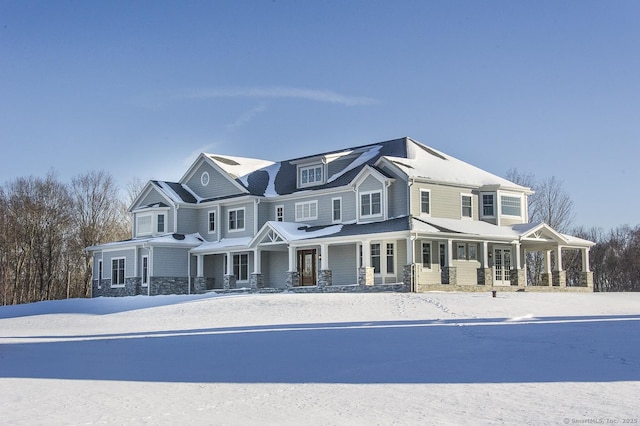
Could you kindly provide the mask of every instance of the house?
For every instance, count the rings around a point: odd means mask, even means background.
[[[246,288],[256,291],[391,291],[464,290],[543,290],[594,291],[588,258],[592,242],[560,233],[543,223],[528,223],[528,198],[532,191],[408,138],[403,138],[278,162],[202,153],[178,182],[150,181],[129,209],[133,216],[132,239],[90,247],[94,264],[92,296],[108,296],[174,294]],[[525,257],[529,252],[544,253],[543,287],[526,286]],[[568,249],[581,252],[582,270],[569,281],[561,257]]]

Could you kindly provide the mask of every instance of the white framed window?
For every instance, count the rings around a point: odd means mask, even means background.
[[[236,209],[232,209],[228,211],[228,230],[233,232],[234,231],[243,231],[245,228],[245,208],[238,208]]]
[[[160,233],[164,233],[165,231],[165,214],[158,214],[157,217],[157,232]]]
[[[149,257],[146,255],[142,257],[142,286],[146,287],[148,285],[149,271]]]
[[[299,167],[299,187],[309,186],[316,185],[323,183],[324,181],[323,165],[312,165],[314,166]]]
[[[370,192],[364,192],[360,194],[360,216],[364,218],[369,217],[382,216],[382,191],[372,191]]]
[[[521,206],[522,202],[521,197],[515,196],[509,196],[503,195],[499,198],[501,198],[501,214],[509,216],[516,216],[521,217],[522,213],[522,209]]]
[[[466,244],[460,243],[462,244],[457,244],[457,259],[460,260],[466,260],[467,258],[466,248]]]
[[[207,186],[210,180],[210,179],[209,175],[207,171],[204,171],[201,175],[201,182],[202,186]]]
[[[472,218],[473,216],[472,205],[472,195],[468,194],[461,194],[461,216],[464,218]]]
[[[422,189],[420,191],[420,213],[424,215],[430,215],[430,190]]]
[[[285,221],[284,220],[284,207],[283,205],[279,205],[275,207],[275,217],[276,221],[281,222]]]
[[[421,257],[422,268],[425,269],[431,269],[432,267],[432,257],[431,242],[422,242]]]
[[[208,232],[209,234],[217,232],[216,231],[216,211],[214,210],[208,212]]]
[[[312,201],[295,203],[295,221],[310,220],[316,220],[318,217],[318,204],[317,200]]]
[[[136,219],[136,223],[137,235],[150,235],[152,232],[152,217],[151,213],[146,215],[137,215]]]
[[[477,260],[478,258],[478,245],[474,243],[469,243],[468,246],[468,260]]]
[[[248,254],[245,253],[241,254],[233,254],[233,271],[237,281],[248,281]]]
[[[482,217],[495,217],[495,194],[491,193],[481,193],[482,207]]]
[[[124,286],[125,282],[125,268],[126,260],[123,256],[118,258],[112,258],[112,263],[111,286],[114,287],[120,287]]]
[[[338,223],[342,222],[342,198],[332,198],[332,222],[334,223]]]
[[[99,260],[98,261],[98,280],[101,280],[103,276],[103,260],[101,259]],[[100,282],[98,285],[100,286]]]
[[[394,274],[395,270],[395,266],[394,243],[387,243],[386,246],[386,273],[389,274]]]

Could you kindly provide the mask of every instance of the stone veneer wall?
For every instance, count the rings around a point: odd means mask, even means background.
[[[149,295],[160,295],[183,294],[188,294],[188,287],[189,283],[187,277],[150,277],[149,287],[150,285]]]
[[[493,268],[478,268],[477,271],[477,285],[493,286]]]
[[[553,286],[567,287],[566,286],[566,271],[553,271],[552,274],[552,280]]]
[[[224,275],[223,280],[223,289],[235,289],[236,287],[237,280],[235,275],[231,274],[232,275]]]
[[[456,267],[451,266],[449,267],[442,267],[441,274],[441,280],[442,284],[457,285],[457,271]]]
[[[250,277],[250,288],[253,289],[264,288],[264,278],[263,274],[256,273],[252,273]]]
[[[358,285],[363,286],[370,286],[374,285],[374,267],[360,267],[358,273]]]
[[[320,270],[318,273],[318,287],[322,287],[331,286],[332,284],[332,270]]]
[[[111,279],[104,279],[100,280],[100,288],[98,288],[98,280],[92,280],[92,297],[98,297],[102,296],[107,297],[113,297],[132,296],[142,294],[146,294],[146,286],[143,293],[141,289],[141,278],[137,277],[131,277],[129,278],[125,278],[125,285],[122,287],[111,287]]]
[[[526,284],[526,277],[525,270],[523,269],[511,269],[510,272],[510,282],[512,286],[524,287]]]

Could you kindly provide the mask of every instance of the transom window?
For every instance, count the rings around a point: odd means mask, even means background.
[[[503,215],[516,216],[521,216],[521,197],[506,196],[502,195],[501,198],[501,212]]]
[[[382,214],[381,195],[381,190],[376,192],[372,192],[362,193],[360,197],[361,205],[361,217],[379,216]]]
[[[312,201],[295,203],[295,221],[310,220],[316,220],[318,217],[318,204],[317,200]]]
[[[461,205],[462,209],[461,213],[463,218],[465,217],[470,218],[472,217],[472,196],[470,195],[461,195]]]
[[[228,215],[228,227],[229,231],[241,231],[245,229],[245,210],[246,209],[242,208],[237,209],[229,210]]]
[[[300,186],[316,185],[323,183],[323,165],[313,165],[315,166],[301,167],[299,169],[299,180]]]
[[[119,285],[125,285],[125,258],[112,258],[112,267],[111,284],[112,286]]]
[[[421,214],[430,214],[430,191],[426,190],[420,190],[420,210]]]

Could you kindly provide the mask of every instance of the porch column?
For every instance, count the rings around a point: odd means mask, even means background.
[[[457,272],[456,267],[453,266],[453,240],[448,238],[447,243],[447,263],[441,272],[441,282],[444,284],[457,285]]]
[[[358,272],[358,285],[365,286],[374,285],[374,269],[371,265],[371,252],[370,241],[362,241],[362,264]]]
[[[587,247],[581,249],[582,253],[582,272],[590,272],[589,261],[589,248],[585,248]]]
[[[525,287],[526,278],[524,269],[522,269],[521,260],[521,245],[522,244],[518,243],[513,244],[515,255],[515,267],[510,272],[510,277],[511,284],[520,287]]]
[[[197,293],[201,293],[207,290],[206,279],[204,276],[204,255],[200,254],[195,256],[196,258],[196,276],[194,280],[194,291]],[[188,265],[188,272],[189,280],[191,280],[191,259],[189,256]],[[189,295],[191,292],[191,285],[189,282]]]
[[[415,255],[415,240],[411,237],[410,237],[406,240],[407,248],[406,247],[407,255],[407,259],[406,264],[410,265],[414,263]]]
[[[289,289],[295,286],[299,286],[299,274],[297,270],[296,259],[296,247],[289,243],[288,249],[289,261],[289,267],[286,276],[286,288]]]
[[[329,261],[328,246],[325,242],[325,244],[321,244],[320,249],[320,270],[326,270],[330,269],[329,266]]]
[[[562,248],[559,244],[555,250],[555,256],[556,264],[554,269],[552,273],[552,282],[553,286],[566,287],[566,271],[563,270],[562,259]]]
[[[482,255],[480,259],[481,264],[477,271],[477,284],[480,285],[493,286],[493,273],[491,268],[489,265],[489,250],[487,241],[483,241],[482,246]]]
[[[485,241],[483,243],[483,251],[482,264],[482,268],[487,268],[489,267],[489,263],[488,258],[489,258],[488,247],[488,243],[489,242]]]
[[[551,261],[551,250],[544,250],[544,268],[540,278],[542,279],[540,285],[545,286],[553,286],[552,280]]]
[[[227,268],[226,272],[224,276],[223,285],[223,289],[236,289],[236,278],[233,272],[233,255],[230,251],[225,254],[227,261]]]
[[[452,239],[448,239],[447,242],[447,265],[445,266],[451,267],[453,263],[453,241]]]
[[[261,272],[261,252],[257,247],[253,252],[254,267],[252,272],[250,276],[250,287],[253,291],[264,287],[263,276]]]
[[[203,277],[204,275],[204,255],[198,255],[196,256],[197,262],[197,272],[196,276],[199,277]]]
[[[258,248],[254,249],[254,264],[253,273],[261,274],[261,252]]]
[[[586,247],[582,249],[582,271],[580,277],[580,286],[593,288],[593,272],[590,271],[589,264],[589,248]]]

